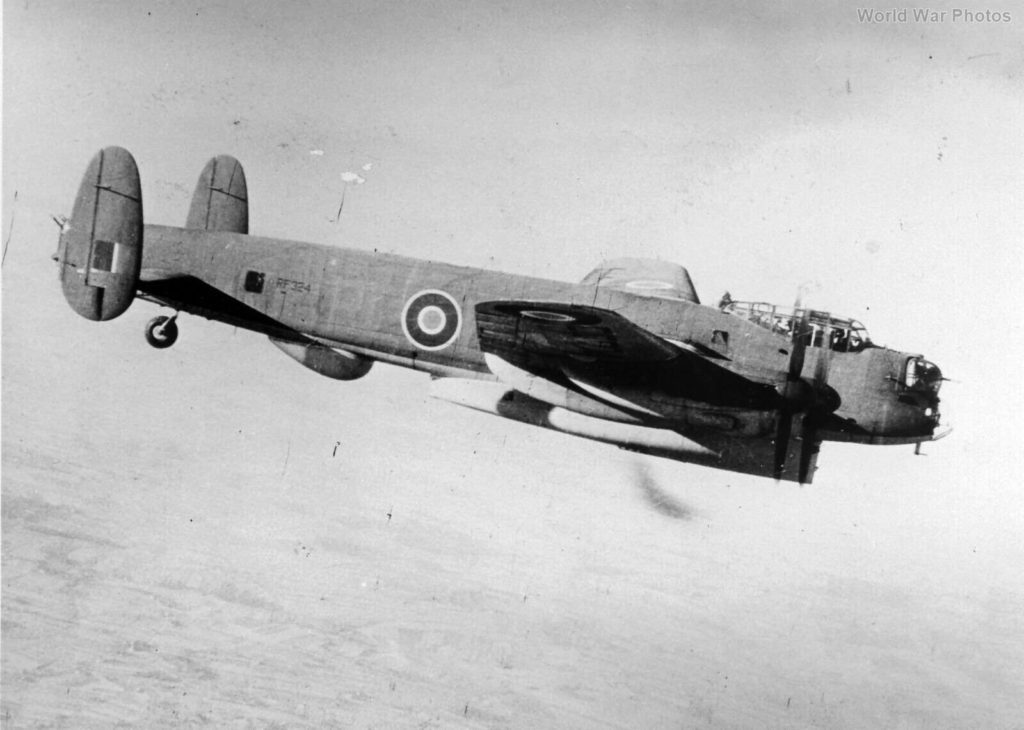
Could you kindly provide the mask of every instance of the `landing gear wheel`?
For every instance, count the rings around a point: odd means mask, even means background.
[[[175,343],[178,335],[178,329],[175,321],[175,317],[159,316],[151,320],[147,325],[145,333],[146,339],[149,344],[155,348],[160,349],[164,349],[169,347]]]

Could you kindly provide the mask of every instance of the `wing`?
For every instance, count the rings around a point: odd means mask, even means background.
[[[694,352],[677,346],[610,310],[582,305],[521,301],[490,301],[476,305],[477,334],[482,352],[496,355],[520,368],[562,384],[572,386],[610,402],[638,403],[653,398],[665,404],[671,412],[672,402],[689,401],[732,407],[767,408],[777,405],[778,395],[772,386],[754,382],[734,373]],[[653,410],[645,405],[640,410]]]
[[[613,363],[666,361],[678,355],[678,348],[610,310],[578,305],[521,301],[491,301],[476,305],[477,333],[482,351],[499,354],[510,353]]]

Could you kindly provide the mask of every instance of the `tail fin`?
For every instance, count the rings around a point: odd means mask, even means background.
[[[192,200],[185,227],[191,229],[232,232],[248,234],[248,211],[247,188],[244,171],[238,160],[228,155],[220,155],[209,160],[200,175]]]
[[[141,188],[137,166],[131,154],[121,147],[107,147],[93,157],[80,185],[71,217],[62,227],[57,257],[63,293],[70,306],[83,317],[97,322],[112,319],[123,313],[134,300],[142,258],[143,224]]]

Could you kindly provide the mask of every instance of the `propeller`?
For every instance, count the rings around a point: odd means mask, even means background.
[[[820,424],[828,414],[832,413],[839,405],[835,392],[827,387],[831,356],[832,326],[826,326],[822,336],[822,346],[819,350],[812,381],[814,400],[812,407],[804,416],[801,423],[802,439],[799,464],[798,480],[802,485],[808,481],[815,456],[818,452],[821,443],[817,432]]]
[[[782,387],[782,397],[776,433],[773,473],[776,480],[780,480],[785,472],[789,456],[794,420],[799,416],[800,444],[797,481],[802,484],[808,481],[819,446],[818,429],[822,421],[839,406],[835,392],[828,387],[828,376],[830,364],[832,327],[827,326],[822,334],[822,346],[818,351],[810,385],[802,377],[807,347],[813,335],[810,325],[810,310],[802,308],[798,296],[794,310],[791,354],[786,379]]]
[[[795,304],[789,365],[781,394],[783,401],[780,408],[775,441],[774,468],[774,478],[780,480],[784,471],[788,457],[789,444],[792,432],[793,418],[800,409],[801,392],[803,384],[802,376],[807,340],[806,334],[809,322],[809,311],[800,309],[800,300],[799,295]],[[799,313],[799,320],[795,317]]]

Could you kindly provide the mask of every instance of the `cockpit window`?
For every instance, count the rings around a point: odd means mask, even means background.
[[[811,329],[810,346],[821,348],[827,347],[833,351],[844,352],[857,352],[870,345],[870,339],[864,326],[856,320],[834,317],[826,312],[815,310],[808,310],[808,322]],[[802,318],[804,311],[789,307],[760,302],[750,302],[734,301],[726,295],[720,304],[721,310],[742,318],[770,331],[791,338],[795,324]]]

